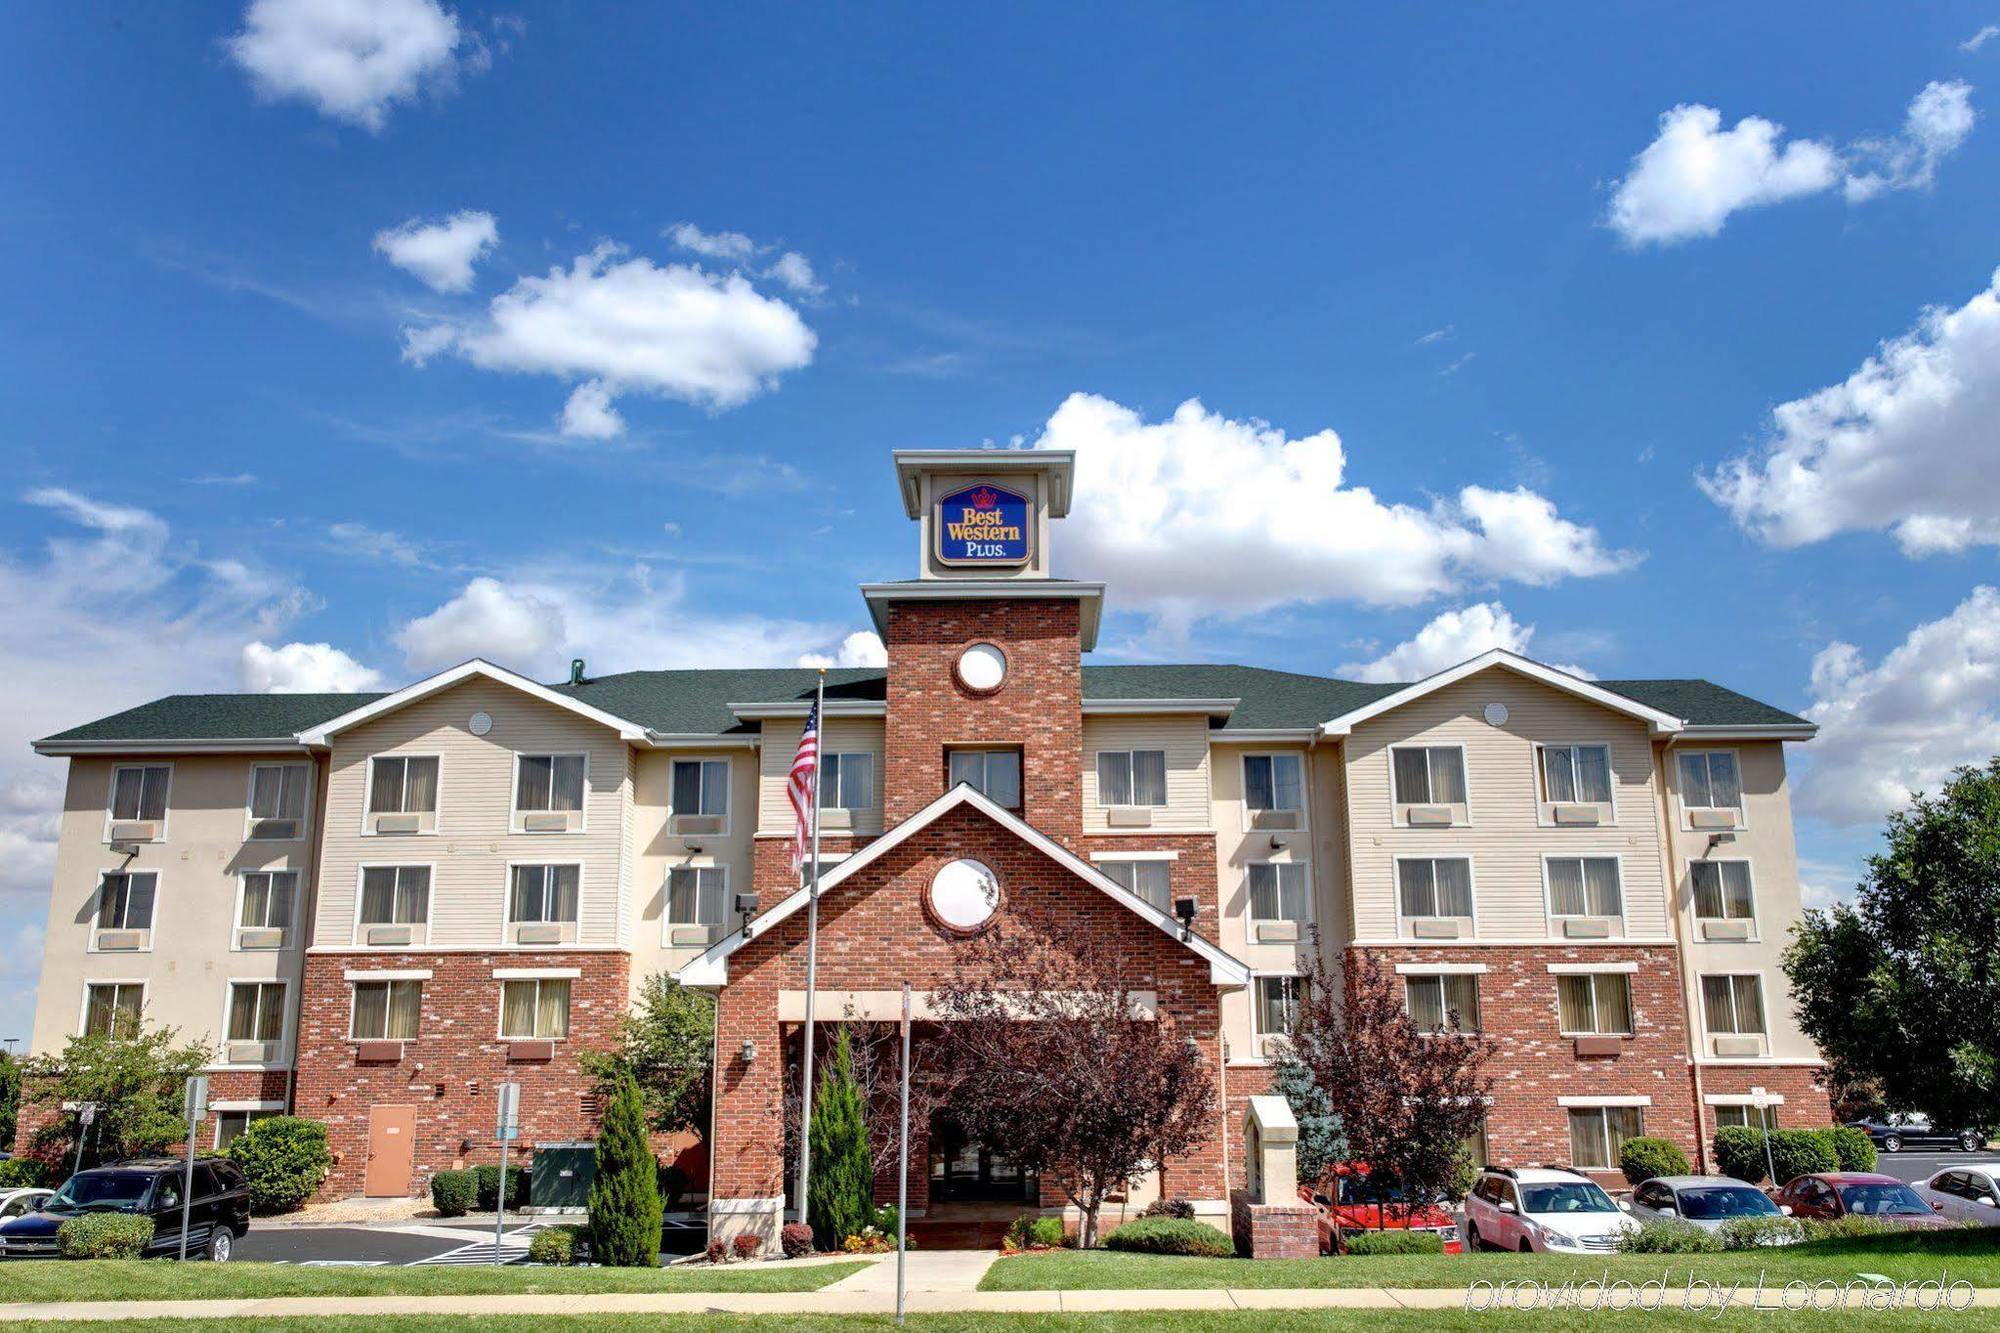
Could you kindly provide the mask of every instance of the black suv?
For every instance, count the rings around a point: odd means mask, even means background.
[[[36,1212],[0,1223],[0,1259],[57,1258],[57,1228],[69,1218],[97,1212],[118,1212],[151,1217],[156,1227],[145,1257],[178,1257],[180,1249],[186,1162],[154,1157],[97,1167],[72,1176]],[[234,1240],[248,1232],[250,1216],[248,1186],[238,1165],[226,1158],[207,1158],[194,1163],[192,1203],[188,1211],[188,1255],[220,1262],[231,1258]]]

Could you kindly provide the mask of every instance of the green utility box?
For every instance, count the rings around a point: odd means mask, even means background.
[[[534,1208],[585,1208],[595,1173],[595,1147],[591,1142],[567,1144],[537,1144],[532,1169],[531,1201]]]

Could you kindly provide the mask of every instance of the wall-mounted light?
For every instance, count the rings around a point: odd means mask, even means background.
[[[755,1041],[751,1038],[745,1038],[740,1049],[740,1058],[743,1064],[754,1063],[757,1053]]]
[[[1272,834],[1269,841],[1271,850],[1276,851],[1283,850],[1286,844],[1282,836],[1277,834]]]
[[[1180,937],[1183,942],[1189,940],[1192,935],[1192,928],[1198,908],[1197,900],[1191,896],[1186,897],[1177,897],[1174,901],[1175,915],[1179,918],[1181,925]]]
[[[699,855],[702,851],[701,845],[692,841],[684,841],[684,848],[687,853],[691,855]]]
[[[755,892],[740,892],[734,895],[734,906],[741,919],[743,935],[746,940],[751,937],[750,920],[757,910],[759,899]]]

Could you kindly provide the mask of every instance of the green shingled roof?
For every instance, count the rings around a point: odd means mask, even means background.
[[[1710,682],[1698,679],[1662,679],[1658,680],[1600,680],[1593,683],[1601,687],[1680,718],[1693,726],[1811,726],[1806,719]]]
[[[259,740],[288,739],[299,731],[383,697],[379,694],[197,694],[168,696],[48,737],[49,742],[128,740]]]

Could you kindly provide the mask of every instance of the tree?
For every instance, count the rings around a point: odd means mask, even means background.
[[[601,1093],[610,1091],[615,1063],[630,1069],[643,1098],[647,1122],[654,1133],[707,1132],[712,1084],[715,1001],[711,995],[680,985],[669,974],[650,975],[643,983],[633,1010],[620,1022],[618,1051],[611,1054],[589,1052],[583,1057],[587,1071],[599,1080]]]
[[[860,1233],[873,1218],[873,1161],[869,1149],[866,1102],[854,1077],[849,1034],[842,1025],[834,1041],[830,1060],[823,1065],[819,1086],[812,1103],[809,1134],[812,1159],[806,1213],[818,1249],[836,1250],[847,1237]]]
[[[656,1267],[662,1234],[662,1205],[657,1186],[657,1163],[648,1144],[643,1098],[631,1071],[621,1068],[612,1073],[596,1148],[596,1172],[587,1201],[594,1260],[604,1266]]]
[[[32,1150],[36,1157],[74,1162],[80,1130],[79,1108],[86,1103],[96,1106],[95,1119],[85,1135],[84,1165],[181,1149],[187,1138],[184,1095],[186,1079],[208,1065],[213,1053],[205,1043],[177,1045],[178,1029],[155,1027],[130,1036],[92,1035],[72,1037],[59,1054],[31,1057],[23,1066],[23,1099],[49,1109],[52,1118],[35,1132]]]
[[[1400,987],[1372,956],[1356,953],[1346,971],[1345,985],[1316,957],[1301,981],[1297,1024],[1290,1038],[1297,1058],[1309,1071],[1343,1125],[1351,1158],[1402,1184],[1406,1211],[1452,1191],[1466,1170],[1467,1141],[1482,1125],[1493,1081],[1484,1071],[1494,1050],[1484,1037],[1463,1030],[1454,1011],[1441,1032],[1427,1032],[1408,1014]]]
[[[1082,1216],[1081,1244],[1095,1245],[1099,1214],[1108,1193],[1210,1137],[1216,1127],[1215,1071],[1199,1052],[1195,1034],[1164,1014],[1149,1017],[1134,989],[1151,981],[1150,954],[1133,957],[1080,929],[1029,920],[994,929],[971,943],[958,968],[941,979],[930,998],[943,1023],[937,1051],[948,1084],[961,1090],[952,1110],[968,1134],[1059,1189]]]
[[[850,1004],[839,1024],[849,1038],[852,1075],[862,1094],[867,1118],[867,1139],[875,1175],[893,1180],[900,1160],[901,1084],[901,1036],[899,1023],[857,1019]],[[909,1090],[909,1117],[914,1133],[921,1134],[936,1112],[950,1104],[952,1090],[932,1053],[934,1041],[922,1027],[913,1033]],[[783,1086],[784,1162],[796,1162],[798,1154],[800,1042],[787,1037]]]
[[[1301,1184],[1318,1185],[1331,1168],[1347,1159],[1348,1149],[1340,1117],[1333,1110],[1330,1100],[1314,1079],[1311,1070],[1288,1051],[1279,1057],[1272,1068],[1272,1092],[1286,1100],[1298,1125],[1297,1176]]]
[[[1802,1028],[1847,1080],[1877,1086],[1892,1109],[1924,1111],[1940,1124],[1987,1127],[2000,1121],[2000,758],[1981,768],[1960,768],[1936,795],[1920,794],[1887,821],[1885,851],[1870,858],[1854,905],[1807,911],[1783,957]]]
[[[9,1052],[0,1052],[0,1151],[12,1151],[17,1127],[17,1120],[22,1081],[21,1063]]]

